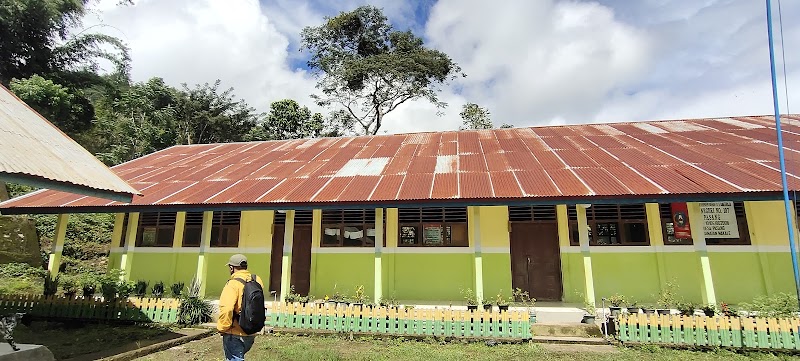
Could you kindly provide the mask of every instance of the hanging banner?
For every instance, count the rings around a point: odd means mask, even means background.
[[[688,208],[686,202],[680,202],[678,203],[671,203],[671,209],[674,231],[674,237],[677,239],[690,239],[692,238],[688,214]]]
[[[719,202],[699,202],[700,212],[703,218],[703,233],[706,238],[739,238],[739,234],[738,225],[733,203],[732,201],[721,201]]]

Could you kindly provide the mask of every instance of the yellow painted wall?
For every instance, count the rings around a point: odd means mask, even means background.
[[[241,211],[239,248],[265,247],[270,248],[272,243],[273,229],[274,211],[266,210],[261,211]]]
[[[510,247],[510,236],[508,230],[508,207],[504,206],[480,206],[481,247]],[[469,237],[469,244],[474,246],[473,233],[468,231]],[[472,229],[474,221],[471,217],[468,221],[469,228]],[[473,214],[470,210],[468,214]]]
[[[788,234],[785,214],[783,201],[755,201],[751,202],[745,202],[745,211],[748,217],[748,223],[752,244],[757,245],[775,245],[788,246]]]

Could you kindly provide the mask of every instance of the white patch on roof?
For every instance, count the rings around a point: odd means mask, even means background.
[[[418,133],[416,134],[411,134],[407,135],[403,143],[406,144],[426,144],[430,142],[431,137],[431,133]]]
[[[800,126],[800,121],[783,116],[781,116],[781,122],[782,124],[786,124],[794,126]]]
[[[391,158],[385,157],[381,157],[379,158],[351,159],[333,176],[336,177],[381,175],[383,170]]]
[[[314,139],[309,139],[302,143],[297,146],[296,149],[304,149],[309,147],[315,144],[321,140],[321,138],[312,138]]]
[[[643,123],[633,123],[632,125],[647,132],[655,134],[663,134],[668,133],[667,131],[661,128],[655,126],[651,124]]]
[[[735,126],[746,129],[756,129],[765,128],[762,126],[757,124],[751,123],[746,122],[730,118],[716,118],[714,120],[727,124]]]
[[[594,128],[608,135],[624,135],[626,134],[613,127],[609,125],[603,124],[598,124],[596,125],[590,125]]]
[[[658,125],[672,132],[702,131],[703,131],[708,129],[699,125],[688,122],[680,121],[668,121],[666,122],[658,122]]]
[[[458,156],[454,155],[444,155],[442,156],[437,156],[436,163],[435,172],[436,174],[443,173],[453,173],[457,171],[458,167]]]

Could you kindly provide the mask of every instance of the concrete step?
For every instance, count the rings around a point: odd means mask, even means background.
[[[606,345],[610,343],[603,338],[591,337],[581,337],[559,336],[533,336],[532,341],[536,343],[561,344],[570,344],[593,345]]]
[[[599,327],[593,324],[558,324],[538,323],[531,325],[531,331],[534,336],[549,337],[569,337],[602,338],[602,333]]]

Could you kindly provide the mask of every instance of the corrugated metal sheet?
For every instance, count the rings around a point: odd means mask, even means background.
[[[771,117],[736,117],[729,120],[702,119],[641,124],[627,123],[432,133],[208,145],[177,146],[113,168],[119,175],[144,191],[144,195],[135,197],[132,205],[225,205],[351,202],[416,202],[428,199],[483,199],[558,198],[663,196],[673,194],[780,192],[774,130]],[[18,212],[63,207],[73,212],[89,206],[122,205],[116,202],[52,191],[43,191],[1,204],[2,211]],[[800,135],[786,136],[787,162],[791,186],[800,188]]]
[[[4,176],[17,181],[24,180],[40,182],[45,185],[49,184],[82,193],[92,193],[96,195],[115,198],[128,198],[140,193],[83,148],[42,117],[4,87],[0,85],[0,179]]]

